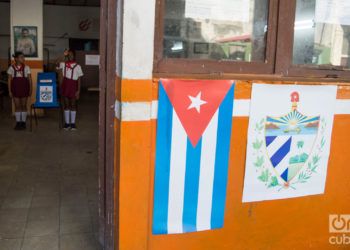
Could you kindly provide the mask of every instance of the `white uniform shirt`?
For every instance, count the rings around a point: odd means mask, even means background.
[[[12,64],[7,71],[7,74],[13,76],[11,77],[15,77],[15,69],[14,71]],[[25,65],[24,72],[25,76],[24,77],[27,77],[28,77],[29,74],[31,74],[31,71],[29,66]],[[17,71],[17,73],[16,77],[23,77],[21,69],[20,71]]]
[[[67,67],[66,74],[65,76],[65,67],[66,67],[64,62],[61,62],[59,67],[62,71],[63,76],[69,79],[76,80],[77,80],[84,75],[83,74],[81,66],[76,63],[72,63],[71,66],[74,70],[73,77],[72,74],[72,69]]]

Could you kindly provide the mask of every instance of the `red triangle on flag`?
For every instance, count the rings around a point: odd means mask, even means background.
[[[221,104],[233,83],[229,80],[179,80],[161,79],[161,83],[165,90],[173,106],[175,111],[179,118],[191,142],[193,147],[195,147],[202,136],[209,123]]]

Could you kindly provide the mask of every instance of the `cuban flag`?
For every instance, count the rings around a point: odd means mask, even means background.
[[[206,80],[169,80],[161,79],[159,86],[159,95],[155,171],[153,222],[153,234],[174,234],[185,233],[222,228],[224,221],[224,217],[230,148],[234,94],[234,84],[230,81],[222,80],[218,81]]]

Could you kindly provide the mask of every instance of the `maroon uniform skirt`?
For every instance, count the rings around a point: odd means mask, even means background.
[[[29,80],[25,77],[14,77],[12,81],[11,88],[11,92],[14,98],[22,98],[29,97],[30,93],[30,85]]]
[[[76,98],[76,94],[78,90],[78,81],[76,80],[69,79],[65,77],[64,77],[61,88],[61,94],[62,96],[70,99],[74,99]]]

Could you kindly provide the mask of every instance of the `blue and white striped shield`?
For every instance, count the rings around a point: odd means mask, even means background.
[[[284,183],[288,184],[299,172],[303,167],[309,158],[314,146],[318,132],[320,120],[320,116],[311,117],[305,116],[298,112],[296,106],[290,113],[284,116],[276,118],[267,116],[265,126],[265,138],[266,150],[274,170]]]

